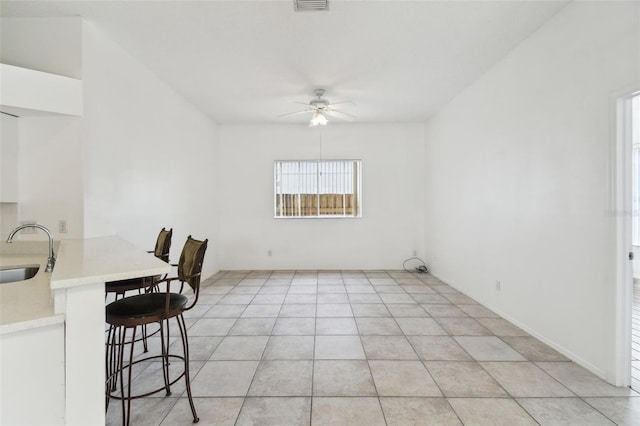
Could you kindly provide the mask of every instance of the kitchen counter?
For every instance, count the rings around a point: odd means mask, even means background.
[[[58,260],[51,276],[51,286],[53,290],[72,287],[99,282],[115,281],[147,276],[162,275],[170,272],[170,265],[130,243],[118,237],[101,237],[97,238],[78,240],[62,240],[57,254]]]
[[[0,284],[0,335],[32,328],[50,325],[64,321],[64,315],[55,314],[53,299],[49,285],[51,273],[44,272],[47,261],[46,247],[43,253],[0,254],[0,267],[29,265],[38,264],[40,268],[36,275],[30,279],[12,283]]]
[[[54,249],[57,260],[52,274],[44,272],[48,251],[46,242],[17,241],[11,244],[0,243],[0,266],[39,264],[41,268],[34,277],[28,280],[0,285],[0,338],[3,386],[13,391],[2,393],[0,423],[5,424],[97,425],[105,423],[104,370],[105,310],[104,282],[169,273],[171,266],[119,237],[102,237],[80,240],[62,240]],[[34,374],[24,374],[27,369]]]
[[[0,334],[14,332],[64,321],[64,307],[57,302],[53,294],[55,290],[80,286],[94,283],[120,280],[145,276],[161,275],[170,272],[170,266],[132,244],[118,237],[101,237],[97,238],[76,240],[64,240],[56,244],[56,264],[52,273],[44,272],[47,258],[46,243],[22,241],[4,245],[0,255],[0,267],[34,264],[40,264],[40,269],[36,275],[28,280],[0,285]]]

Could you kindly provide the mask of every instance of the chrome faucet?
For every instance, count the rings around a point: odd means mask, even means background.
[[[42,225],[36,224],[25,224],[17,227],[10,233],[6,241],[8,243],[12,243],[14,237],[16,233],[23,229],[28,228],[37,228],[43,230],[47,234],[49,241],[49,255],[46,267],[45,272],[52,272],[56,261],[53,249],[53,236],[50,230]]]

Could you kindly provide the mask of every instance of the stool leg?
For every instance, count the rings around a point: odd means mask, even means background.
[[[148,351],[147,336],[147,325],[145,324],[143,325],[142,326],[142,336],[144,353],[147,353]],[[138,293],[139,295],[142,294],[142,290],[140,289],[138,289]],[[147,283],[146,282],[143,278],[143,283]]]
[[[143,344],[143,348],[145,353],[149,352],[148,351],[147,338],[147,328],[146,324],[142,326]]]
[[[109,350],[110,354],[109,357],[110,361],[108,378],[109,377],[111,381],[111,392],[115,391],[117,386],[118,378],[118,364],[117,349],[120,345],[119,341],[116,336],[122,333],[122,327],[110,326],[111,339],[111,343],[109,345]]]
[[[166,396],[170,396],[171,392],[169,382],[170,382],[169,375],[168,348],[168,340],[169,336],[167,334],[167,340],[166,344],[165,344],[164,321],[160,321],[161,346],[162,356],[161,360],[163,371],[163,375],[165,386]]]
[[[180,331],[183,348],[184,361],[185,373],[184,372],[187,393],[192,413],[194,418],[193,423],[199,422],[199,418],[198,418],[193,400],[190,384],[189,357],[189,348],[187,331],[186,326],[183,315],[181,314],[176,317]]]
[[[134,353],[134,349],[137,325],[132,328],[132,337],[129,358],[129,363],[126,367],[121,362],[120,367],[121,395],[122,399],[123,421],[123,426],[129,426],[131,413],[131,385]],[[120,358],[122,362],[124,355],[124,349],[126,337],[126,327],[121,337]],[[124,369],[128,367],[127,388],[127,395],[125,398],[124,389]]]
[[[120,377],[120,389],[121,407],[123,423],[124,425],[126,421],[126,414],[124,394],[124,379],[123,375],[124,355],[124,348],[125,334],[120,329],[120,338],[118,348],[117,373]]]
[[[115,337],[114,328],[111,324],[109,327],[105,348],[105,357],[106,379],[106,384],[105,395],[106,399],[105,404],[105,412],[107,411],[109,406],[110,398],[111,391],[113,384],[112,370],[111,365],[113,361],[113,335]]]

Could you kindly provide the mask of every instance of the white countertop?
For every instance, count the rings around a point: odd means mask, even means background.
[[[30,279],[14,283],[0,284],[0,334],[8,333],[36,327],[40,327],[62,322],[64,321],[64,315],[55,315],[51,291],[49,287],[49,281],[51,273],[44,272],[46,266],[47,254],[37,253],[7,254],[0,254],[0,267],[11,266],[21,266],[35,264],[39,264],[40,268],[36,275]]]
[[[98,238],[61,241],[54,270],[51,276],[51,290],[59,289],[100,282],[114,281],[147,276],[160,275],[170,272],[170,265],[130,243],[118,237],[102,237]]]
[[[0,285],[0,334],[35,328],[64,321],[64,315],[54,314],[53,291],[60,291],[82,285],[164,274],[170,272],[170,265],[130,243],[118,237],[101,237],[81,240],[64,240],[60,242],[56,251],[56,264],[52,273],[44,272],[47,257],[45,249],[30,250],[30,242],[22,242],[16,245],[17,252],[9,252],[5,249],[0,255],[0,267],[34,264],[40,264],[40,269],[34,277],[28,280]],[[33,246],[43,247],[41,242],[34,242]]]

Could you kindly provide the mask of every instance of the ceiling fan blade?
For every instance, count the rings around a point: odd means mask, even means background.
[[[308,107],[311,105],[307,102],[303,102],[295,101],[294,103],[307,106]]]
[[[278,117],[292,116],[295,115],[307,113],[315,112],[315,110],[303,110],[305,111],[300,111],[278,115]]]
[[[332,106],[340,104],[348,104],[346,103],[353,104],[355,107],[355,102],[351,101],[342,101],[338,102],[335,102],[330,104],[329,106]]]
[[[352,121],[356,120],[356,116],[343,112],[332,109],[329,109],[325,111],[328,115],[344,120],[348,121]]]

